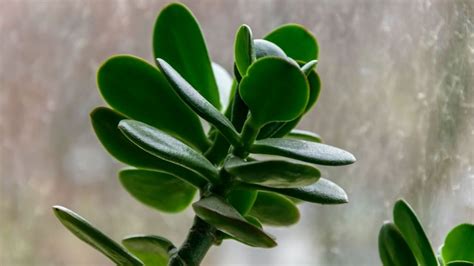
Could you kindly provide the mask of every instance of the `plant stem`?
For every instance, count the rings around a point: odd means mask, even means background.
[[[233,154],[242,158],[243,158],[247,157],[249,148],[256,139],[261,128],[257,125],[255,125],[254,120],[253,121],[251,114],[244,123],[242,131],[241,136],[242,147],[234,149]]]
[[[208,251],[212,245],[216,240],[216,235],[217,229],[213,226],[200,219],[199,217],[195,216],[193,224],[188,234],[186,239],[178,251],[172,256],[168,265],[171,266],[195,266],[199,265]]]

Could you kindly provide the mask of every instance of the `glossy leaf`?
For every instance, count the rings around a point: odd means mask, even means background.
[[[176,251],[176,247],[167,239],[159,236],[149,235],[136,235],[134,236],[130,236],[122,240],[122,244],[132,253],[136,256],[143,262],[145,266],[166,266],[168,262],[169,258],[169,254]]]
[[[190,147],[160,130],[138,121],[130,120],[122,120],[118,126],[119,128],[125,136],[142,149],[160,158],[182,166],[199,173],[210,180],[215,180],[218,176],[218,171],[204,156]]]
[[[266,40],[259,39],[255,39],[257,40],[254,40],[254,46],[255,54],[256,58],[261,58],[270,56],[273,57],[278,57],[287,60],[288,58],[284,51],[279,47],[275,44]]]
[[[230,75],[222,66],[218,64],[213,62],[212,64],[212,68],[215,76],[219,91],[221,110],[223,112],[227,109],[231,101],[233,93],[233,86],[234,86],[232,77]]]
[[[190,204],[195,195],[196,189],[183,181],[169,174],[161,172],[133,169],[129,169],[119,172],[119,178],[121,183],[130,194],[139,201],[149,206],[161,211],[173,213],[182,211]]]
[[[235,64],[241,76],[245,75],[249,66],[255,61],[256,57],[255,51],[253,43],[252,33],[250,27],[246,25],[242,25],[238,30],[236,35],[234,47]]]
[[[253,188],[262,191],[268,191],[278,193],[287,196],[295,198],[301,200],[314,203],[327,204],[340,204],[347,203],[348,199],[347,195],[343,189],[336,184],[324,178],[320,178],[319,181],[314,184],[308,186],[297,188],[275,188],[263,186],[252,184],[244,184],[245,187]]]
[[[313,34],[301,25],[295,24],[286,24],[274,30],[263,38],[274,43],[280,47],[287,55],[287,56],[299,61],[307,62],[318,58],[319,48],[316,39]]]
[[[259,191],[257,198],[249,214],[255,217],[260,221],[265,224],[273,226],[288,226],[296,223],[299,221],[300,215],[299,211],[297,207],[292,201],[285,197],[278,194],[269,192]]]
[[[244,215],[248,213],[252,207],[254,203],[257,196],[257,191],[252,189],[234,189],[226,196],[227,200],[240,214]]]
[[[392,223],[386,222],[382,227],[379,233],[378,242],[379,254],[382,262],[384,266],[418,266],[417,262],[413,254],[405,240],[396,226]]]
[[[248,162],[236,157],[234,157],[227,161],[224,167],[228,172],[243,182],[257,184],[265,186],[280,188],[299,187],[309,185],[314,183],[319,179],[320,175],[319,170],[311,166],[305,164],[301,164],[280,160],[274,160],[252,161]]]
[[[200,218],[213,225],[219,230],[227,234],[241,242],[251,246],[268,248],[276,246],[276,242],[259,228],[254,225],[241,216],[237,210],[230,205],[223,199],[217,196],[209,196],[211,197],[204,198],[192,205],[196,213]]]
[[[308,112],[313,108],[317,101],[319,97],[321,89],[321,81],[318,74],[314,71],[312,71],[307,77],[307,79],[309,83],[310,93],[308,102],[304,113]]]
[[[208,101],[219,110],[220,108],[218,88],[214,78],[209,55],[206,46],[204,38],[197,20],[189,9],[183,5],[178,3],[172,3],[163,9],[157,18],[154,29],[153,42],[153,49],[155,58],[163,58],[175,69]]]
[[[308,141],[316,142],[321,143],[321,137],[317,134],[310,131],[294,129],[295,130],[290,131],[286,136],[288,138],[298,139]]]
[[[398,200],[395,205],[393,212],[394,222],[407,242],[414,255],[416,259],[420,265],[432,266],[438,265],[437,260],[430,243],[415,213],[407,203],[402,200]]]
[[[79,215],[64,207],[60,206],[54,206],[53,211],[62,224],[72,233],[80,239],[96,249],[106,256],[111,260],[118,265],[143,265],[143,263],[134,256],[129,253],[118,244],[93,226],[87,221]]]
[[[138,147],[125,137],[118,128],[118,125],[121,120],[127,119],[128,118],[108,108],[102,107],[98,107],[90,114],[93,127],[98,138],[107,151],[116,159],[126,164],[140,168],[157,170],[169,173],[179,177],[197,187],[201,187],[205,185],[207,181],[201,176],[194,172],[183,167],[158,158],[150,154]]]
[[[317,64],[318,62],[318,60],[312,60],[310,61],[301,67],[301,69],[306,76],[308,76],[313,70]]]
[[[354,156],[348,152],[341,149],[324,144],[294,139],[269,138],[257,141],[250,147],[250,152],[260,154],[277,155],[317,164],[326,165],[345,165],[354,163],[356,160]]]
[[[285,122],[276,122],[270,123],[264,126],[261,130],[258,139],[262,139],[271,137],[276,138],[284,137],[293,129],[297,126],[303,115],[311,110],[314,106],[319,96],[321,87],[321,83],[318,74],[314,71],[312,71],[307,78],[309,85],[310,90],[309,99],[305,109],[304,113],[297,118],[291,121]]]
[[[253,121],[260,127],[269,122],[278,121],[289,121],[294,119],[303,113],[308,102],[309,92],[308,84],[304,75],[298,67],[282,59],[272,57],[268,57],[259,60],[252,64],[248,70],[247,75],[242,79],[239,89],[240,95],[250,110]]]
[[[138,58],[126,55],[111,57],[99,68],[97,80],[100,92],[108,104],[115,109],[133,119],[141,121],[167,132],[197,147],[204,151],[209,145],[198,117],[192,111],[176,94],[170,86],[164,76],[157,68]]]
[[[229,142],[235,145],[239,145],[240,141],[239,135],[232,124],[224,115],[205,99],[172,67],[162,59],[158,58],[157,61],[159,67],[166,77],[178,95],[200,116],[211,124],[223,134]]]
[[[460,224],[454,228],[448,233],[441,251],[442,256],[445,263],[449,263],[453,261],[466,261],[474,264],[474,224]]]

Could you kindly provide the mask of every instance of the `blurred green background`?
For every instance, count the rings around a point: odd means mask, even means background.
[[[391,218],[391,209],[395,200],[403,196],[416,210],[436,249],[450,228],[459,223],[474,219],[474,1],[422,0],[381,1],[357,0],[352,1],[336,0],[189,0],[184,2],[192,9],[202,26],[212,59],[230,70],[232,65],[234,33],[240,24],[245,23],[251,26],[257,38],[279,25],[288,22],[301,23],[315,33],[320,45],[319,71],[324,88],[316,108],[300,125],[301,129],[313,130],[322,135],[326,142],[353,152],[359,160],[356,164],[340,168],[323,167],[323,173],[346,189],[351,203],[341,206],[301,205],[302,221],[291,228],[270,229],[278,238],[279,246],[271,250],[253,249],[231,241],[211,250],[203,265],[380,265],[377,250],[377,233],[384,220]],[[119,185],[116,174],[121,165],[108,156],[92,132],[88,114],[93,107],[104,104],[96,89],[95,73],[101,62],[111,55],[122,53],[138,55],[152,61],[151,34],[156,14],[169,1],[127,0],[0,0],[0,265],[110,265],[109,261],[65,230],[54,217],[50,207],[58,203],[75,210],[117,240],[130,233],[159,233],[180,245],[192,221],[192,211],[172,215],[158,213],[132,199]]]

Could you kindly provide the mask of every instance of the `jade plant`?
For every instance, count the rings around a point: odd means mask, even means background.
[[[199,190],[199,197],[192,205],[196,217],[186,239],[179,248],[164,237],[153,235],[133,235],[122,240],[122,246],[94,227],[82,217],[63,207],[53,207],[56,216],[72,233],[98,250],[118,265],[199,265],[210,247],[230,238],[252,247],[269,248],[277,245],[275,238],[263,230],[263,226],[287,226],[297,223],[300,216],[297,204],[302,201],[323,204],[342,204],[348,201],[346,193],[336,184],[322,177],[315,165],[347,165],[355,162],[354,156],[346,151],[322,143],[318,134],[294,129],[303,116],[310,111],[317,101],[321,85],[316,69],[319,46],[313,35],[300,24],[287,24],[273,30],[262,39],[254,39],[250,27],[243,24],[236,33],[234,51],[233,79],[221,66],[211,62],[199,24],[189,9],[181,4],[173,3],[164,8],[157,18],[153,34],[153,49],[156,67],[137,57],[126,55],[113,56],[100,67],[97,78],[99,91],[109,107],[99,107],[91,112],[92,125],[98,138],[106,150],[117,160],[129,166],[118,174],[121,184],[138,201],[161,212],[174,213],[182,211],[190,205]]]
[[[384,266],[409,266],[413,265],[434,266],[444,265],[453,266],[463,266],[474,265],[474,224],[465,223],[458,225],[451,230],[446,237],[444,243],[438,250],[436,255],[429,240],[420,222],[415,213],[408,203],[403,200],[398,200],[394,206],[393,213],[394,222],[385,222],[380,230],[378,242],[379,248],[379,254]]]

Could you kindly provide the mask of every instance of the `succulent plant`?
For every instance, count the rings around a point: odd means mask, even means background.
[[[109,107],[99,107],[92,111],[91,118],[96,135],[105,148],[114,158],[130,167],[119,172],[119,179],[124,188],[141,203],[162,212],[177,213],[188,207],[199,190],[199,199],[192,204],[196,217],[185,241],[179,248],[162,236],[150,235],[138,235],[124,238],[122,247],[75,213],[63,207],[55,206],[54,210],[60,221],[77,236],[97,249],[118,265],[199,265],[209,248],[229,238],[253,247],[271,248],[277,245],[275,238],[264,231],[263,226],[288,226],[298,222],[300,215],[296,204],[301,201],[323,204],[342,204],[348,201],[346,193],[336,184],[322,177],[320,172],[314,165],[347,165],[355,162],[355,157],[347,151],[322,143],[318,134],[294,129],[303,116],[316,104],[322,84],[315,69],[318,57],[318,45],[314,36],[301,25],[287,24],[275,29],[262,39],[254,39],[250,27],[244,24],[238,29],[235,40],[233,78],[221,67],[211,61],[198,23],[189,9],[181,4],[173,3],[164,8],[158,16],[153,32],[153,50],[156,61],[154,66],[139,58],[128,55],[118,55],[109,59],[100,67],[97,78],[99,90]]]
[[[381,228],[379,234],[379,252],[383,265],[388,266],[409,266],[413,265],[436,266],[440,265],[459,266],[463,266],[474,265],[474,224],[464,223],[453,228],[447,235],[444,243],[439,249],[438,255],[435,253],[429,240],[416,214],[407,202],[403,200],[398,200],[393,209],[394,222],[387,221]]]

